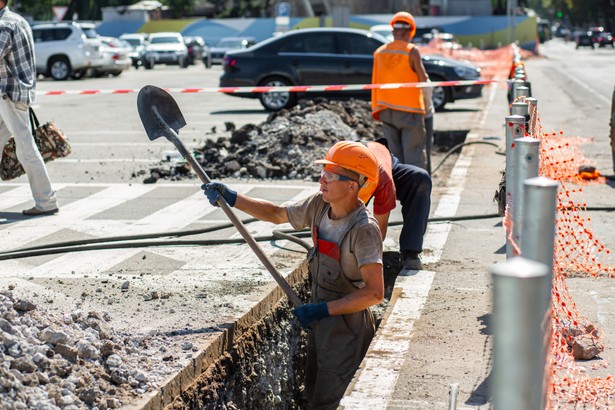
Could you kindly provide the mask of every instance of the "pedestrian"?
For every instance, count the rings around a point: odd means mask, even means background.
[[[391,153],[403,163],[411,164],[427,169],[426,150],[426,135],[424,118],[426,113],[422,90],[416,87],[390,89],[382,88],[372,88],[372,117],[382,122],[384,134],[388,142]],[[410,42],[416,31],[416,26],[413,16],[407,12],[397,12],[391,20],[393,41],[378,48],[374,53],[374,60],[372,76],[372,84],[427,82],[428,77],[422,62],[420,53],[416,45]]]
[[[34,207],[23,211],[24,216],[36,216],[54,214],[58,212],[58,204],[55,193],[52,188],[45,164],[34,140],[30,123],[28,109],[34,100],[35,96],[36,71],[32,32],[30,26],[24,18],[10,10],[7,4],[7,0],[0,0],[0,53],[2,57],[0,61],[0,91],[2,98],[0,102],[0,147],[4,147],[12,135],[15,141],[17,158],[25,170],[35,203]]]
[[[422,262],[420,256],[423,250],[423,239],[427,226],[431,203],[430,198],[432,187],[432,181],[427,171],[414,165],[404,164],[388,151],[386,139],[382,138],[375,141],[365,142],[366,146],[374,153],[379,162],[379,181],[377,187],[371,193],[368,187],[360,190],[359,197],[363,202],[368,203],[373,197],[373,215],[378,222],[383,240],[386,236],[390,213],[396,206],[396,198],[401,202],[403,223],[399,239],[399,244],[402,266],[402,271],[418,270],[422,269]]]
[[[224,198],[228,204],[258,219],[278,224],[290,222],[294,229],[311,228],[315,247],[308,254],[309,269],[312,282],[310,302],[293,310],[301,325],[308,330],[306,377],[306,393],[311,409],[336,409],[367,350],[375,331],[374,320],[369,308],[381,302],[384,296],[384,284],[381,235],[377,222],[358,197],[359,188],[369,185],[375,187],[378,182],[378,162],[373,153],[360,142],[340,141],[330,148],[324,160],[315,161],[324,166],[319,182],[319,192],[293,205],[278,205],[265,200],[251,198],[233,191],[222,183],[214,182],[202,186],[210,203],[216,207],[219,196]]]

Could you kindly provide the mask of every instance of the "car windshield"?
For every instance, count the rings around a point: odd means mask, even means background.
[[[223,39],[218,43],[218,47],[227,48],[242,48],[244,40],[240,39]]]
[[[153,44],[172,43],[180,43],[180,41],[178,37],[172,36],[168,36],[170,37],[155,37],[150,39],[150,43]]]
[[[140,39],[132,38],[124,38],[126,39],[122,39],[131,45],[133,46],[137,46],[141,45],[141,41]]]
[[[84,33],[87,38],[92,39],[97,39],[98,37],[98,35],[95,29],[93,28],[82,28]]]

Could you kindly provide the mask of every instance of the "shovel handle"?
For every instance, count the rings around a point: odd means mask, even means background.
[[[267,257],[256,241],[221,195],[217,202],[224,212],[246,242],[266,268],[291,302],[296,308],[303,304],[301,300],[288,283]],[[203,183],[210,183],[211,179],[209,177],[194,157],[185,147],[174,130],[169,127],[168,131],[170,134],[168,139],[173,143],[180,153],[188,162],[199,177]]]

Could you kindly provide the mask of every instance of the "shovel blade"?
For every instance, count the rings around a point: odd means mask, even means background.
[[[180,129],[187,124],[176,102],[169,93],[158,87],[151,85],[146,85],[138,92],[137,104],[138,112],[148,137],[152,141],[158,138],[163,137],[170,139],[173,137],[169,132],[169,128],[178,133]]]

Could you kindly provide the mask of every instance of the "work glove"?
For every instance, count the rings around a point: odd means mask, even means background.
[[[294,315],[298,318],[303,328],[309,328],[311,324],[317,321],[330,316],[327,307],[327,303],[324,302],[316,304],[312,303],[305,304],[296,308],[292,311]]]
[[[217,201],[221,195],[228,204],[228,205],[232,207],[235,205],[237,198],[237,192],[230,189],[224,184],[217,182],[202,184],[201,188],[212,206],[218,207]]]

